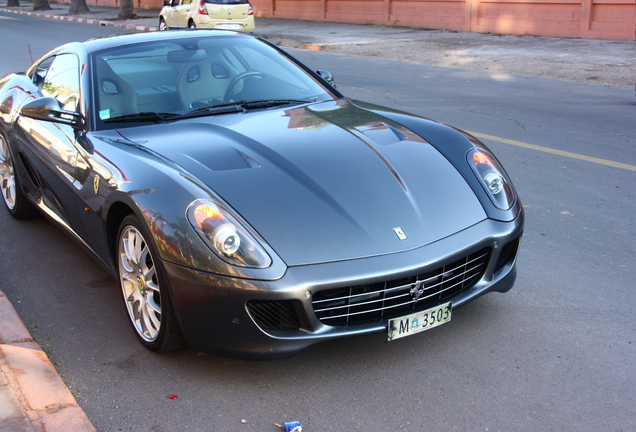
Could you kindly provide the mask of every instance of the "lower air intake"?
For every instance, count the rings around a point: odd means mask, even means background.
[[[247,306],[249,314],[259,327],[264,330],[297,330],[300,326],[297,314],[292,301],[248,301]]]

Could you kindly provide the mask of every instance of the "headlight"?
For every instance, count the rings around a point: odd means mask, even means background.
[[[258,268],[267,268],[271,263],[271,258],[258,242],[253,234],[238,221],[238,217],[233,216],[229,210],[210,200],[197,200],[190,205],[187,212],[188,218],[193,227],[208,246],[218,257],[230,264],[243,267]]]
[[[492,155],[484,149],[480,148],[472,149],[468,154],[468,162],[471,167],[481,182],[494,205],[498,208],[504,210],[508,210],[514,204],[515,196],[511,183],[502,167]]]

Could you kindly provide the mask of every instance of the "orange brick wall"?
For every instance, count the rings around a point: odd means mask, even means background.
[[[251,0],[257,16],[283,18],[385,25],[395,25],[463,31],[484,32],[527,35],[593,38],[621,40],[635,40],[636,20],[636,5],[634,0]]]
[[[636,22],[636,0],[250,0],[255,9],[256,16],[281,18],[383,25],[396,25],[413,27],[510,34],[622,40],[635,40]],[[137,9],[158,9],[163,5],[163,0],[133,0]],[[119,6],[119,0],[87,0],[87,5]],[[67,3],[71,0],[60,0]]]

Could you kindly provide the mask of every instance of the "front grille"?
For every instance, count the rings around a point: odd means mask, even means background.
[[[426,273],[389,281],[320,291],[313,296],[312,302],[315,314],[322,323],[333,326],[341,326],[382,320],[396,317],[427,309],[449,299],[474,285],[483,275],[490,256],[490,250],[486,248],[447,265],[435,269]],[[415,292],[419,293],[417,300]]]
[[[264,330],[297,330],[300,326],[298,317],[292,301],[248,301],[247,306],[248,312],[258,326]]]

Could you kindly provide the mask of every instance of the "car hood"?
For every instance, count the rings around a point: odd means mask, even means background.
[[[466,181],[445,157],[423,139],[404,127],[372,112],[359,108],[344,100],[339,100],[298,107],[195,118],[163,125],[121,129],[119,134],[160,154],[203,182],[242,216],[290,266],[352,259],[394,253],[420,247],[467,228],[486,218],[483,208]]]

